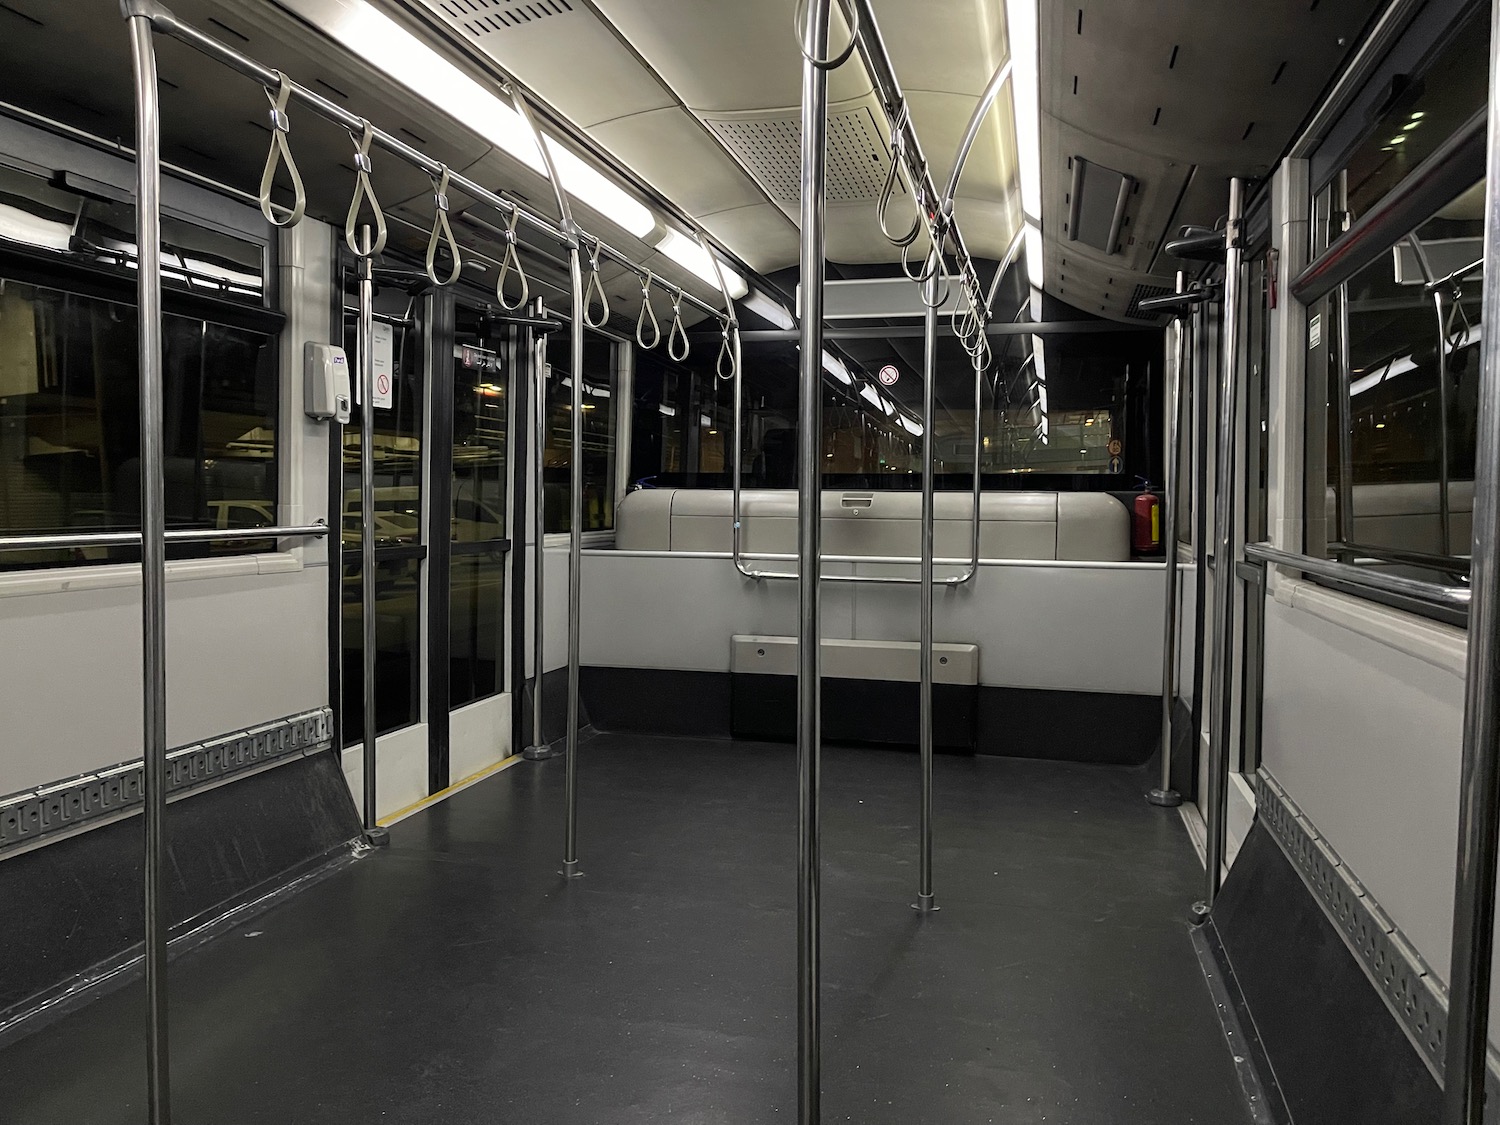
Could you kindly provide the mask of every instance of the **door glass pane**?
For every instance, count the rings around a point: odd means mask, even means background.
[[[449,706],[456,707],[499,692],[502,686],[506,565],[501,543],[507,536],[507,434],[510,382],[482,322],[473,322],[468,310],[458,309],[459,338],[475,341],[460,345],[455,356],[451,535],[453,542],[450,579]]]
[[[583,532],[613,529],[616,488],[616,391],[614,346],[610,341],[592,335],[585,339],[583,399]],[[570,506],[572,376],[568,369],[570,357],[568,334],[558,332],[549,338],[547,356],[550,367],[547,401],[547,439],[544,455],[545,532],[569,532]]]
[[[420,334],[414,321],[407,320],[397,323],[377,322],[375,356],[381,363],[388,345],[392,368],[391,404],[374,408],[374,438],[375,534],[377,545],[420,543],[422,467],[423,388]],[[362,525],[362,509],[360,484],[361,404],[355,404],[343,436],[344,490],[343,517],[343,542],[346,550],[359,551]],[[346,340],[351,346],[359,338],[353,321],[346,324]],[[350,354],[358,373],[357,349],[350,347]]]
[[[419,721],[420,624],[420,587],[421,561],[412,557],[376,561],[376,630],[375,693],[377,734],[384,734]],[[343,724],[345,745],[361,742],[364,730],[362,599],[362,578],[359,557],[346,554],[343,584]]]

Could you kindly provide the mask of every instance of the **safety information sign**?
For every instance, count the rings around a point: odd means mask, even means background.
[[[377,322],[373,324],[372,375],[374,386],[374,406],[378,409],[391,409],[394,404],[393,382],[394,378],[394,327],[389,324]],[[355,402],[362,402],[363,392],[362,379],[357,377],[355,381]]]
[[[878,377],[881,384],[888,387],[896,384],[899,378],[899,369],[892,365],[885,365],[879,370]]]

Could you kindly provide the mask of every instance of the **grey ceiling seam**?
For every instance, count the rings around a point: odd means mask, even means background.
[[[592,13],[617,41],[639,64],[644,70],[717,148],[721,150],[764,199],[793,229],[797,229],[796,224],[716,132],[687,105],[678,93],[637,49],[631,41],[597,5],[593,0],[574,0],[584,9]]]

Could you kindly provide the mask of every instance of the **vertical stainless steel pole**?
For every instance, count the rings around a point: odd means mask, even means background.
[[[144,970],[147,1001],[147,1099],[150,1125],[168,1125],[171,1118],[170,1096],[167,957],[170,925],[165,892],[165,833],[167,764],[165,594],[165,531],[163,455],[162,322],[160,255],[160,164],[158,79],[150,13],[128,2],[121,6],[130,30],[136,118],[137,187],[136,214],[138,313],[139,421],[142,559],[142,586],[144,857]]]
[[[1220,426],[1217,455],[1213,626],[1210,674],[1210,733],[1205,897],[1193,910],[1198,918],[1206,917],[1218,892],[1225,852],[1230,736],[1232,728],[1232,612],[1235,583],[1234,546],[1237,368],[1240,328],[1241,279],[1243,252],[1243,180],[1230,179],[1229,217],[1227,222],[1223,307],[1222,367],[1220,385]]]
[[[368,252],[373,242],[369,226],[361,228],[361,244],[366,253],[359,258],[358,318],[359,378],[361,393],[360,444],[362,661],[363,687],[363,820],[367,841],[383,845],[389,836],[378,824],[377,783],[376,654],[377,644],[374,449],[373,262]]]
[[[1351,355],[1349,336],[1348,284],[1340,284],[1335,300],[1338,304],[1337,331],[1337,423],[1338,427],[1337,448],[1339,467],[1339,483],[1336,495],[1336,516],[1340,542],[1347,545],[1355,542],[1353,492],[1353,429]]]
[[[1433,292],[1438,332],[1437,364],[1438,368],[1438,391],[1440,420],[1439,435],[1439,501],[1440,553],[1448,556],[1452,551],[1449,449],[1449,416],[1448,334],[1445,319],[1444,296],[1440,288]]]
[[[1500,662],[1496,662],[1497,633],[1500,629],[1500,566],[1492,548],[1500,528],[1500,337],[1489,331],[1482,336],[1472,540],[1471,604],[1469,621],[1463,749],[1460,778],[1459,817],[1442,1125],[1483,1125],[1497,865],[1497,836],[1500,832]],[[1493,268],[1500,246],[1500,55],[1492,53],[1490,70],[1482,323],[1500,324],[1500,277]],[[1500,0],[1492,4],[1492,34],[1500,30]]]
[[[572,379],[571,414],[569,584],[567,720],[567,743],[565,773],[566,828],[562,874],[569,879],[582,876],[577,855],[577,760],[579,725],[581,620],[581,563],[583,508],[583,414],[584,294],[579,246],[575,243],[569,250],[571,288],[570,361]]]
[[[545,559],[544,543],[545,529],[545,498],[544,475],[547,428],[547,369],[546,354],[548,335],[533,332],[530,356],[532,365],[533,399],[534,476],[532,493],[534,521],[532,612],[533,624],[533,657],[532,738],[522,755],[531,760],[541,760],[556,756],[545,739],[543,681],[545,664],[544,593]],[[531,306],[531,317],[541,319],[544,314],[544,303],[538,298]]]
[[[820,557],[821,553],[821,357],[823,345],[823,312],[827,114],[827,73],[805,58],[803,63],[800,227],[801,231],[800,388],[798,423],[798,543],[799,641],[797,741],[799,781],[798,920],[798,1125],[816,1125],[821,1119],[820,901],[821,675]],[[831,0],[808,0],[805,25],[799,29],[805,50],[820,58],[827,54]]]
[[[915,910],[925,914],[936,910],[933,888],[933,763],[934,741],[933,686],[933,617],[935,532],[934,455],[933,431],[935,411],[937,296],[937,275],[941,269],[934,268],[932,277],[924,283],[925,294],[923,379],[922,494],[920,572],[919,739],[921,783],[919,885]]]
[[[1167,434],[1163,542],[1165,566],[1165,584],[1161,728],[1161,773],[1159,786],[1148,793],[1148,802],[1163,807],[1175,807],[1181,805],[1181,796],[1172,786],[1171,775],[1173,740],[1172,731],[1175,706],[1178,629],[1179,581],[1177,542],[1179,513],[1177,501],[1181,454],[1180,432],[1185,399],[1184,388],[1188,382],[1183,375],[1188,366],[1186,310],[1178,310],[1171,324],[1169,354],[1170,374],[1168,386],[1169,404]],[[1176,289],[1179,294],[1185,292],[1185,275],[1178,271]]]

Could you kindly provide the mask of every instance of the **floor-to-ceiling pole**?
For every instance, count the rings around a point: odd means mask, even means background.
[[[1214,589],[1212,643],[1210,650],[1210,724],[1205,897],[1194,912],[1200,917],[1207,915],[1219,890],[1226,845],[1226,823],[1233,687],[1232,605],[1235,586],[1234,548],[1237,375],[1243,248],[1243,180],[1236,178],[1230,180],[1229,214],[1226,227],[1219,405],[1220,425],[1216,457]]]
[[[1454,917],[1452,932],[1442,1125],[1482,1125],[1484,1117],[1497,865],[1497,837],[1500,833],[1500,666],[1496,652],[1500,620],[1500,568],[1493,547],[1500,524],[1500,336],[1486,331],[1482,338],[1472,536],[1471,603],[1468,634],[1463,750],[1461,763]],[[1500,325],[1500,276],[1493,267],[1500,244],[1500,54],[1491,53],[1490,70],[1483,283],[1481,324]],[[1500,0],[1493,0],[1491,16],[1492,34],[1500,30]]]
[[[797,758],[799,778],[798,925],[798,1125],[816,1125],[821,1120],[820,987],[820,813],[821,759],[820,700],[821,417],[827,105],[827,72],[806,57],[803,62],[800,230],[800,381],[798,423],[798,571],[799,613]],[[828,52],[830,0],[807,0],[805,24],[799,30],[805,52],[821,59]]]
[[[1159,806],[1172,808],[1181,804],[1181,797],[1171,784],[1173,715],[1175,710],[1179,604],[1179,579],[1177,542],[1179,513],[1178,498],[1181,455],[1180,433],[1185,405],[1186,372],[1189,361],[1186,325],[1187,309],[1178,308],[1170,326],[1168,356],[1169,365],[1167,434],[1163,532],[1162,539],[1165,567],[1165,587],[1161,723],[1161,769],[1159,785],[1148,793],[1148,801]],[[1185,274],[1178,271],[1176,289],[1180,295],[1185,291]]]
[[[933,685],[933,619],[935,531],[934,438],[938,285],[941,261],[932,264],[932,275],[924,284],[924,320],[921,550],[920,554],[920,607],[919,702],[921,794],[919,822],[920,840],[919,885],[915,909],[924,914],[936,909],[933,887],[933,764],[934,742]],[[941,254],[941,247],[935,244],[933,254]]]
[[[374,464],[374,419],[375,403],[373,309],[373,266],[370,228],[361,228],[361,245],[366,252],[358,258],[358,315],[357,344],[359,357],[360,423],[361,569],[363,713],[363,819],[366,838],[373,843],[383,843],[387,834],[378,825],[377,781],[377,720],[376,697],[377,627],[376,589],[377,581]]]
[[[545,486],[544,479],[547,421],[547,335],[527,328],[528,355],[533,386],[533,407],[532,420],[534,444],[532,494],[534,540],[533,549],[532,621],[533,687],[531,706],[532,724],[531,742],[522,753],[528,759],[539,760],[554,756],[544,734],[544,696],[543,692],[545,643],[544,615],[545,535]],[[545,312],[543,302],[539,298],[531,304],[530,315],[537,320],[543,319]]]
[[[562,874],[570,879],[581,875],[577,849],[577,756],[579,736],[579,713],[581,650],[581,588],[583,501],[583,406],[584,307],[585,302],[579,245],[575,244],[569,250],[571,289],[570,355],[571,385],[570,514],[567,714],[567,741],[565,773],[566,829]]]
[[[150,14],[128,3],[123,7],[130,33],[135,102],[137,180],[136,209],[139,399],[139,451],[142,569],[144,908],[144,970],[147,1005],[147,1102],[150,1125],[168,1125],[171,1118],[170,1099],[167,958],[170,921],[165,894],[165,833],[167,768],[165,610],[165,527],[162,440],[163,398],[160,245],[160,164],[158,79]]]

